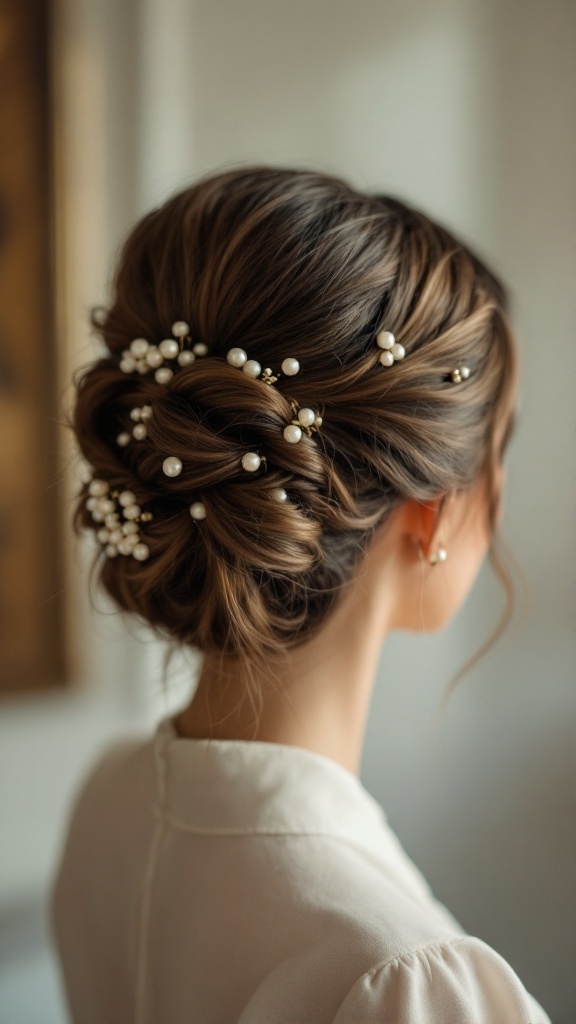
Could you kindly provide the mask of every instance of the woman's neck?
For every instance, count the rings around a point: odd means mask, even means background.
[[[266,676],[258,680],[262,694],[260,715],[254,702],[249,699],[239,663],[224,663],[218,658],[205,658],[195,695],[190,704],[177,716],[176,726],[180,736],[194,738],[237,739],[284,743],[315,751],[336,761],[354,773],[359,774],[367,718],[383,636],[384,606],[371,599],[368,579],[360,580],[349,592],[333,614],[326,628],[309,643],[288,651],[282,660],[271,663]]]

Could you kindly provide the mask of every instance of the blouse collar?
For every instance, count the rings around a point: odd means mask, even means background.
[[[197,833],[226,834],[293,834],[330,835],[379,849],[387,830],[387,819],[380,804],[370,795],[356,775],[328,757],[293,745],[236,739],[191,739],[178,736],[173,718],[163,719],[157,728],[155,742],[159,804],[173,824]]]

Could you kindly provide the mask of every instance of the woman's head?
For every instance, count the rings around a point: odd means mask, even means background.
[[[494,540],[501,499],[501,460],[514,414],[517,363],[504,290],[497,278],[467,247],[423,214],[389,197],[356,192],[341,180],[311,172],[258,167],[228,172],[198,182],[143,218],[126,240],[116,272],[112,302],[99,329],[110,354],[89,367],[79,379],[74,426],[82,453],[99,476],[119,490],[129,489],[154,518],[141,526],[151,555],[147,561],[101,557],[102,584],[120,607],[143,618],[161,634],[210,654],[222,653],[262,664],[270,654],[310,639],[327,620],[374,539],[403,504],[438,502],[440,534],[444,507],[482,493],[488,541]],[[208,354],[160,385],[152,375],[124,374],[118,366],[121,354],[137,336],[158,344],[176,320],[188,321],[193,341],[208,346]],[[239,346],[262,365],[277,371],[286,357],[296,357],[302,368],[296,377],[280,376],[274,387],[250,378],[227,363],[226,352]],[[321,429],[294,445],[284,441],[282,427],[292,419],[290,398],[323,413]],[[119,447],[115,438],[126,428],[131,408],[152,406],[146,440]],[[386,368],[374,338],[382,328],[392,331],[407,357]],[[256,473],[243,470],[241,455],[256,450],[267,457]],[[177,478],[166,477],[161,465],[167,456],[178,456],[184,468]],[[207,518],[195,521],[188,512],[192,501],[203,501]],[[94,529],[82,492],[77,522]],[[470,377],[455,384],[450,372],[466,365]],[[289,499],[281,503],[270,496],[273,488],[284,487]]]

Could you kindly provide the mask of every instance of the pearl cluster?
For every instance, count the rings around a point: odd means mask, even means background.
[[[148,545],[142,542],[138,523],[152,520],[152,513],[142,511],[133,492],[126,490],[120,492],[111,490],[107,481],[93,478],[89,484],[89,492],[86,502],[86,508],[90,512],[94,522],[103,524],[97,532],[96,537],[104,547],[105,553],[109,558],[119,555],[130,555],[138,561],[144,561],[149,558],[150,552]],[[120,515],[123,515],[124,522],[120,522]]]
[[[293,401],[290,403],[293,413],[293,418],[290,424],[285,427],[283,431],[283,435],[286,440],[291,443],[296,443],[301,440],[304,432],[309,436],[312,436],[312,432],[319,429],[323,421],[322,416],[318,415],[310,407],[300,408],[297,402]]]
[[[313,430],[317,430],[322,423],[322,417],[318,415],[310,408],[300,408],[296,402],[291,402],[293,417],[291,423],[284,427],[283,432],[284,439],[290,443],[296,443],[302,438],[304,430],[310,437]],[[227,362],[231,365],[240,369],[249,376],[253,378],[259,378],[268,384],[273,384],[279,379],[268,366],[262,371],[260,363],[253,359],[249,359],[246,352],[240,348],[236,347],[229,350],[226,356]],[[248,471],[253,471],[257,469],[264,458],[256,453],[250,452],[245,455],[242,460],[243,467]],[[287,376],[294,376],[300,371],[299,361],[293,357],[287,357],[282,361],[281,370]]]
[[[266,367],[263,372],[260,363],[256,360],[248,358],[247,354],[242,348],[234,347],[227,352],[226,359],[229,364],[240,369],[249,376],[253,378],[261,378],[265,383],[272,384],[278,380],[278,376],[273,375],[272,368]],[[292,357],[286,357],[281,364],[281,371],[287,376],[294,376],[299,372],[300,366],[298,360]]]
[[[131,433],[124,431],[119,434],[116,439],[117,443],[120,447],[125,447],[130,443],[131,439],[142,440],[146,439],[147,435],[147,429],[146,422],[152,417],[152,408],[149,404],[144,406],[133,408],[130,412],[130,418],[134,423]]]
[[[401,344],[397,343],[393,333],[387,330],[381,330],[376,336],[375,340],[378,347],[383,350],[379,358],[379,362],[383,365],[388,367],[394,364],[394,362],[403,359],[406,353],[404,348]]]
[[[470,376],[470,370],[468,366],[464,366],[453,369],[450,375],[453,382],[460,383],[466,379]]]
[[[171,328],[174,337],[164,339],[157,345],[152,344],[143,338],[137,338],[131,341],[129,348],[121,352],[120,369],[127,374],[135,372],[146,374],[154,370],[155,380],[161,384],[167,384],[172,380],[176,366],[181,367],[191,365],[197,358],[208,354],[208,346],[202,342],[198,342],[187,348],[183,347],[185,341],[190,341],[190,326],[184,321],[176,321]],[[164,365],[175,362],[175,366]]]

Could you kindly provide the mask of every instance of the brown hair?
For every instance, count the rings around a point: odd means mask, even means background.
[[[326,621],[377,529],[400,502],[410,498],[422,501],[472,487],[485,476],[492,538],[490,558],[511,596],[510,578],[497,551],[498,489],[495,476],[513,424],[517,357],[504,286],[478,257],[439,224],[394,198],[358,192],[338,178],[313,172],[257,166],[210,176],[174,196],[139,222],[126,240],[115,276],[112,301],[103,324],[94,323],[110,352],[80,374],[73,423],[81,451],[97,475],[119,489],[129,488],[154,518],[142,528],[152,556],[146,561],[100,556],[101,582],[120,608],[138,615],[163,636],[204,652],[241,657],[246,666],[263,666],[268,655],[308,640]],[[178,371],[168,385],[119,370],[119,356],[136,336],[158,343],[177,319],[190,323],[192,339],[209,345],[209,355]],[[285,357],[297,356],[303,370],[268,387],[229,366],[224,357],[234,345],[276,371]],[[288,396],[323,412],[321,431],[294,444],[285,443],[281,430],[292,418]],[[147,441],[120,448],[114,439],[125,427],[132,407],[152,404]],[[374,334],[385,327],[406,347],[406,359],[382,368]],[[252,474],[242,470],[241,456],[252,449],[266,454],[267,462]],[[170,454],[183,460],[182,475],[168,479],[161,463]],[[94,529],[82,490],[75,524]],[[208,517],[194,522],[187,511],[192,501],[204,501]],[[462,364],[471,368],[469,380],[454,385],[449,372]],[[285,487],[290,500],[282,503],[269,498],[272,487]]]

